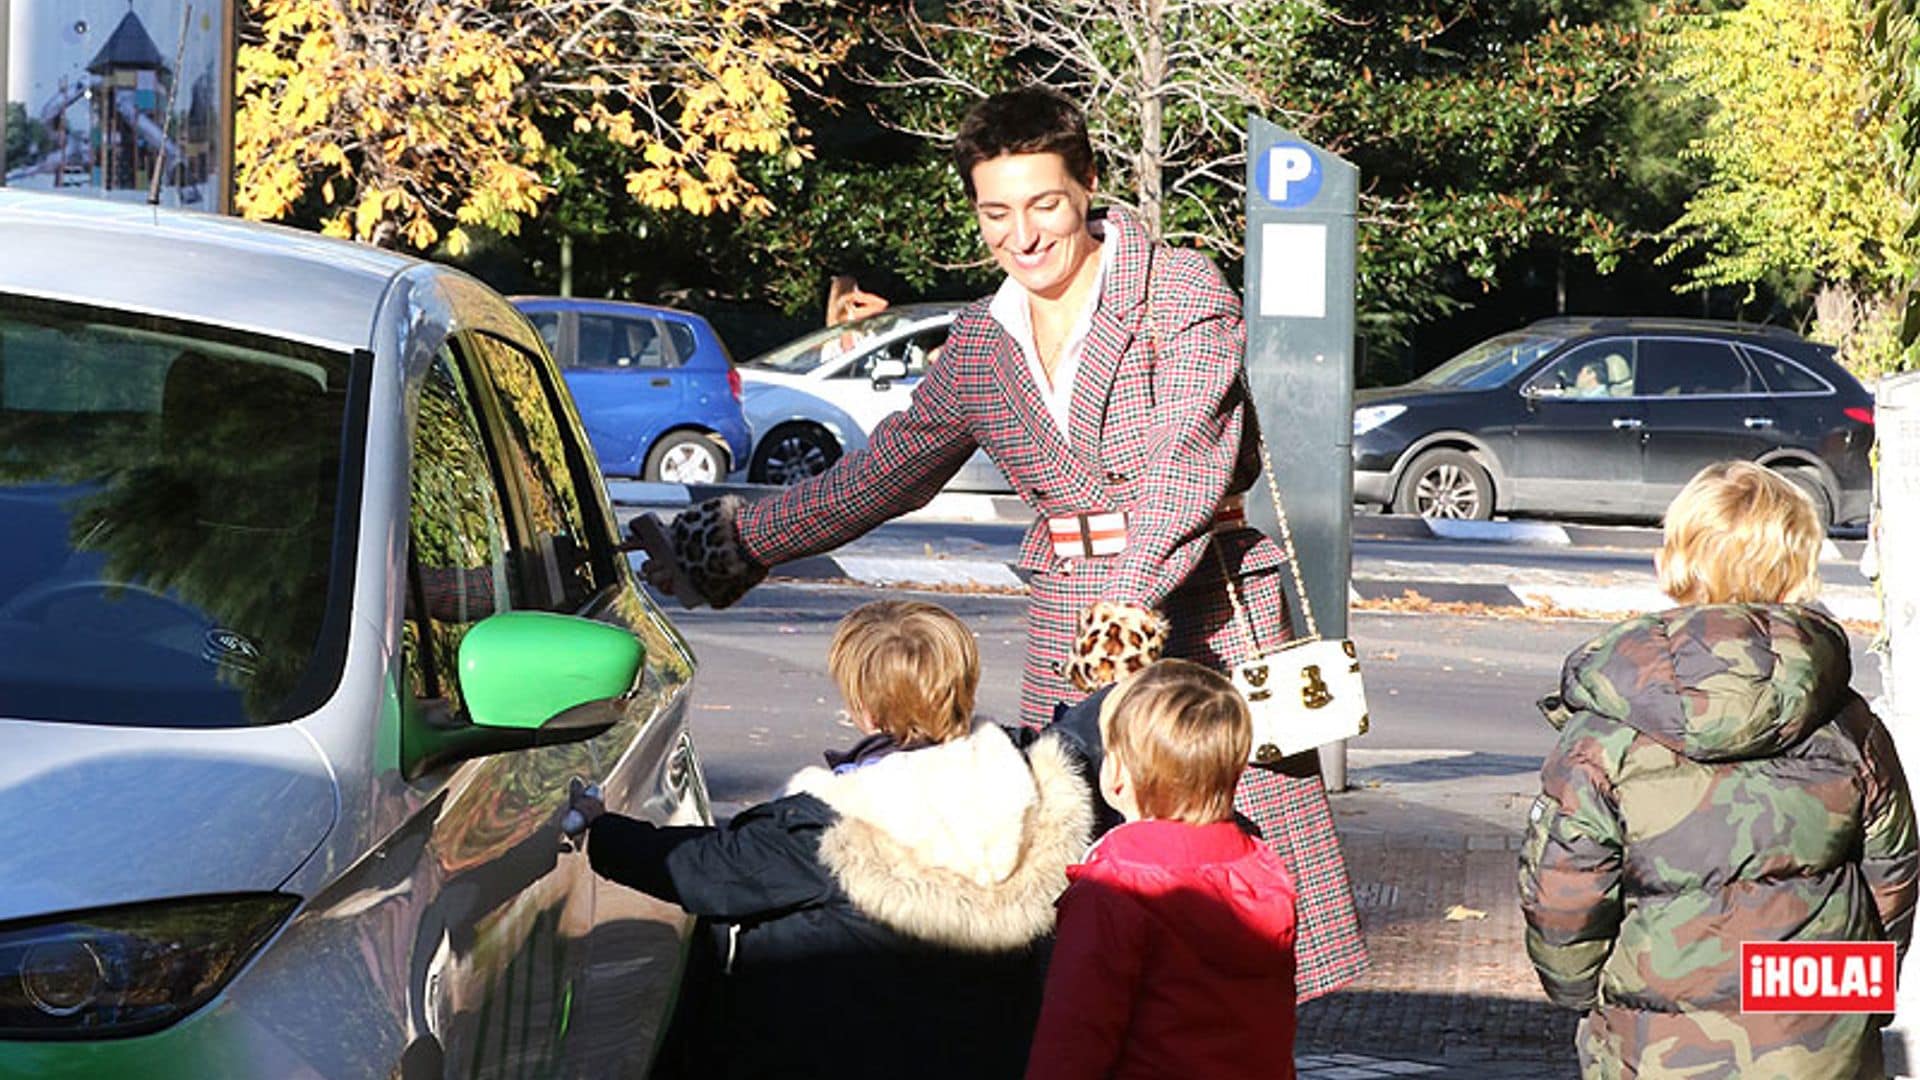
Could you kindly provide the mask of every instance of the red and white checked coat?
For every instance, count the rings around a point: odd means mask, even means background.
[[[881,421],[864,450],[846,454],[826,473],[743,509],[737,522],[742,542],[753,559],[768,566],[837,548],[889,520],[926,504],[977,448],[984,449],[1040,518],[1121,510],[1127,515],[1126,549],[1117,556],[1057,558],[1043,519],[1024,539],[1018,565],[1032,574],[1021,714],[1032,725],[1048,721],[1055,703],[1083,696],[1057,674],[1081,611],[1102,598],[1160,609],[1171,623],[1166,653],[1221,669],[1253,652],[1252,628],[1263,651],[1288,638],[1281,579],[1285,557],[1279,545],[1251,528],[1214,536],[1209,525],[1223,497],[1249,489],[1260,473],[1257,428],[1241,387],[1244,339],[1240,300],[1204,255],[1153,244],[1139,221],[1117,208],[1104,214],[1104,240],[1115,248],[1072,391],[1068,439],[1062,438],[1016,345],[978,300],[957,317],[943,351],[915,389],[910,407]],[[1301,927],[1298,985],[1303,1000],[1347,983],[1364,970],[1366,960],[1349,884],[1316,761],[1309,754],[1289,772],[1249,769],[1235,802],[1293,868],[1299,886]],[[1252,619],[1236,620],[1222,576],[1222,562],[1235,577]]]

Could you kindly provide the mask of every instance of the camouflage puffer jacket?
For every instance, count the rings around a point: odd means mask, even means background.
[[[1845,632],[1826,615],[1802,606],[1721,605],[1677,609],[1622,622],[1575,651],[1564,664],[1561,693],[1541,703],[1562,736],[1542,769],[1542,793],[1531,808],[1519,878],[1530,954],[1550,999],[1585,1011],[1578,1048],[1585,1077],[1880,1077],[1879,1029],[1885,1016],[1740,1013],[1740,941],[1894,939],[1905,952],[1915,902],[1916,834],[1909,793],[1888,732],[1849,686],[1851,667]]]

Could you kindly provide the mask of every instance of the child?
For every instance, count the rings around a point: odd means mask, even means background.
[[[1741,942],[1893,940],[1903,952],[1911,934],[1918,855],[1909,792],[1890,735],[1850,686],[1848,634],[1813,606],[1823,532],[1811,502],[1784,476],[1747,461],[1710,465],[1692,479],[1670,505],[1657,563],[1662,587],[1680,607],[1623,621],[1576,649],[1564,664],[1560,693],[1540,703],[1561,736],[1542,768],[1542,793],[1532,805],[1519,866],[1528,951],[1551,1001],[1585,1012],[1577,1038],[1583,1076],[1861,1077],[1882,1075],[1880,1017],[1862,1013],[1746,1012],[1742,1001]]]
[[[1127,820],[1096,843],[1085,863],[1067,871],[1072,883],[1059,901],[1059,922],[1041,1017],[1028,1065],[1027,1078],[1233,1077],[1290,1080],[1295,1008],[1295,893],[1292,879],[1276,855],[1233,822],[1233,796],[1251,745],[1251,722],[1244,701],[1225,677],[1193,663],[1170,659],[1156,662],[1110,692],[1101,709],[1101,794]]]
[[[1052,930],[1054,901],[1066,885],[1066,869],[1085,850],[1090,799],[1068,755],[1054,740],[1042,740],[1024,758],[997,726],[972,721],[979,663],[973,634],[949,612],[926,603],[883,601],[863,606],[843,619],[830,648],[828,667],[863,738],[853,749],[794,776],[782,798],[741,812],[726,826],[665,828],[605,813],[591,797],[574,801],[589,821],[589,855],[594,871],[722,924],[728,937],[717,1043],[727,1057],[701,1074],[740,1077],[989,1077],[1019,1075],[1037,1012],[1044,950],[1034,947]]]

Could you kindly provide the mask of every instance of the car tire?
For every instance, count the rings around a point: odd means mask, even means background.
[[[842,454],[842,447],[828,431],[814,424],[789,424],[772,430],[760,440],[753,453],[748,472],[748,479],[753,482],[786,486],[825,472]]]
[[[1824,535],[1834,524],[1834,502],[1816,471],[1809,467],[1783,467],[1778,470],[1781,476],[1793,484],[1808,496],[1814,507],[1817,522]]]
[[[1430,518],[1487,520],[1492,517],[1494,506],[1493,486],[1485,468],[1468,453],[1453,449],[1436,449],[1420,454],[1405,471],[1394,500],[1394,512]]]
[[[642,477],[646,481],[672,483],[715,483],[723,481],[728,471],[724,453],[711,438],[694,431],[676,431],[668,434],[656,443],[647,456]]]

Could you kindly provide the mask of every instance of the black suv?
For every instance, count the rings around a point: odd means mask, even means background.
[[[1809,494],[1827,524],[1865,519],[1870,500],[1873,397],[1833,359],[1833,350],[1780,328],[1709,321],[1641,318],[1554,318],[1484,341],[1404,386],[1357,391],[1354,423],[1355,500],[1427,517],[1485,519],[1502,512],[1657,519],[1680,488],[1702,467],[1717,460],[1747,459],[1775,468]]]

